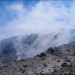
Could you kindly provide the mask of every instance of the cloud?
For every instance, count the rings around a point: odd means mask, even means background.
[[[11,5],[7,5],[6,7],[7,11],[11,14],[8,14],[12,17],[14,17],[14,19],[6,23],[6,25],[2,26],[0,29],[0,38],[1,40],[7,38],[12,37],[10,36],[24,35],[32,33],[37,33],[41,34],[55,32],[62,29],[62,28],[66,28],[68,29],[73,28],[75,27],[74,23],[75,24],[74,18],[75,16],[75,3],[72,3],[72,6],[68,7],[66,7],[64,3],[58,1],[54,2],[50,1],[39,1],[41,2],[37,3],[33,6],[29,5],[31,6],[26,7],[23,2],[19,3],[12,3]]]

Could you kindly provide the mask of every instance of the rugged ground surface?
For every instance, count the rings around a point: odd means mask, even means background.
[[[57,71],[56,69],[54,72],[53,72],[49,74],[44,74],[47,75],[75,75],[75,61],[69,65],[66,64],[68,63],[63,63],[66,65],[62,66],[62,68]]]
[[[48,34],[35,34],[25,35],[13,36],[9,38],[1,40],[0,41],[0,67],[2,67],[2,66],[13,62],[17,60],[24,59],[28,58],[33,57],[42,52],[45,52],[46,51],[48,47],[55,47],[60,45],[63,44],[75,45],[75,31],[74,29],[68,30],[62,29],[61,31]],[[64,54],[63,52],[62,54]],[[59,56],[61,56],[60,54]]]
[[[0,68],[0,75],[73,75],[75,74],[74,71],[75,67],[74,63],[75,57],[75,46],[73,45],[74,46],[64,44],[64,45],[59,46],[53,49],[51,48],[48,49],[46,53],[41,53],[41,54],[36,56],[33,58],[22,59],[18,61],[13,62],[7,65],[4,65],[6,66]]]

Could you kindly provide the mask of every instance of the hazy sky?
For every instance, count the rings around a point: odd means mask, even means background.
[[[62,29],[62,28],[69,29],[75,29],[75,1],[0,1],[0,39],[8,38],[12,36],[23,35],[29,34],[32,33],[40,33],[38,34],[48,33],[55,32]]]

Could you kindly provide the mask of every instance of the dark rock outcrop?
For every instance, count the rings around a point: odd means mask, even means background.
[[[49,53],[47,54],[52,53],[54,52],[54,49],[51,47],[49,47],[46,53]]]
[[[47,55],[44,53],[42,53],[38,56],[43,57]]]

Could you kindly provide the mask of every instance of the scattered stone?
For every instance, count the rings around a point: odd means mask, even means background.
[[[72,51],[70,50],[65,50],[68,51]]]
[[[40,72],[40,75],[46,75],[44,74]]]
[[[57,62],[60,62],[60,60],[57,60]]]
[[[47,64],[45,63],[43,63],[43,66],[47,67]]]
[[[46,67],[41,67],[44,69]]]
[[[55,60],[54,57],[53,60]]]
[[[71,75],[71,73],[65,72],[64,75]]]
[[[41,71],[42,72],[43,72],[42,68]]]
[[[28,67],[26,66],[28,65],[23,65],[24,68]]]
[[[54,68],[53,66],[52,68]]]
[[[59,52],[59,54],[62,54],[62,52]]]
[[[68,59],[68,57],[65,57],[65,59]]]
[[[62,66],[63,67],[67,67],[67,63],[66,62],[62,63],[61,67]]]
[[[54,69],[54,72],[57,72],[57,69]]]
[[[26,70],[22,70],[22,73],[26,72],[24,71]]]
[[[70,62],[71,62],[71,60],[68,59],[66,60],[63,61]]]
[[[50,72],[50,69],[49,70]]]
[[[67,67],[71,67],[72,69],[72,64],[68,64],[70,65],[67,65]]]
[[[75,53],[73,54],[74,56],[75,54]]]
[[[22,61],[24,61],[24,59],[19,60]]]
[[[39,75],[37,72],[36,75]]]
[[[4,68],[8,66],[6,65],[3,66]]]
[[[19,71],[22,71],[22,68],[19,67]]]
[[[48,63],[49,65],[49,62]]]

